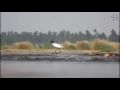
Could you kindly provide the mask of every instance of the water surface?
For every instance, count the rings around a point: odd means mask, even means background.
[[[49,54],[18,54],[20,55],[12,54],[8,54],[10,55],[5,54],[0,57],[2,57],[1,64],[1,77],[4,78],[119,78],[119,61],[113,58],[109,60],[104,58],[103,56],[90,56],[82,54],[55,54],[57,55]]]

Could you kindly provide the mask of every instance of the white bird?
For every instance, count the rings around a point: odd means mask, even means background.
[[[60,51],[61,54],[61,52],[60,49],[64,47],[59,44],[55,43],[54,43],[53,39],[50,43],[51,44],[57,49]],[[55,51],[56,53],[56,50]]]

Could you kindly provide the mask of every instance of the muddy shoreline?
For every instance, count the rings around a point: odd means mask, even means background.
[[[119,55],[116,53],[106,53],[108,54],[104,53],[101,53],[92,55],[88,53],[81,53],[83,52],[79,53],[61,53],[55,54],[51,53],[47,52],[49,53],[1,53],[1,60],[4,61],[8,60],[13,61],[85,61],[83,60],[91,61],[89,60],[94,61],[107,61],[109,60],[112,61],[110,60],[115,61],[119,61]],[[107,55],[109,56],[104,56]]]

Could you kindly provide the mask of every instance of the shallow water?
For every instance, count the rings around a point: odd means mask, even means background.
[[[119,78],[119,63],[118,58],[113,58],[109,60],[105,58],[102,56],[89,56],[85,54],[55,54],[57,55],[51,54],[2,54],[1,57],[1,77],[4,78]]]

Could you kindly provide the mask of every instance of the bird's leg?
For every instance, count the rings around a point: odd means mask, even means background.
[[[58,48],[60,52],[61,53],[60,49]]]
[[[57,49],[56,47],[55,51],[56,53],[56,49]]]

